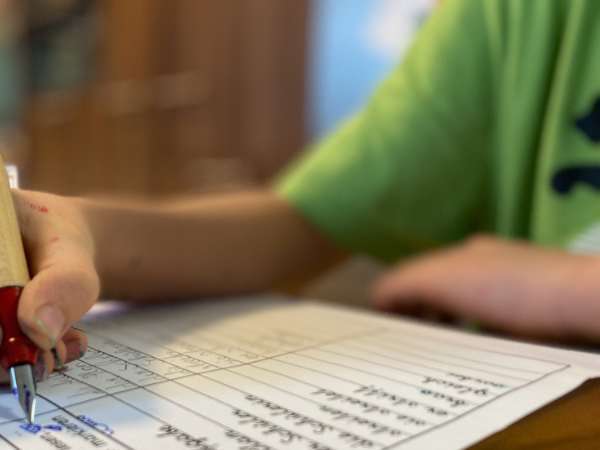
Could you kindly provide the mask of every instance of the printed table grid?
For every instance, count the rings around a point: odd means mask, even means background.
[[[82,359],[40,385],[41,398],[46,401],[40,415],[41,423],[62,425],[63,431],[39,431],[35,433],[22,429],[18,419],[8,418],[0,422],[0,438],[11,448],[19,448],[20,439],[50,446],[38,448],[82,448],[94,439],[110,449],[135,449],[137,444],[121,436],[118,428],[126,426],[76,412],[98,404],[109,404],[126,418],[131,414],[140,433],[148,433],[165,448],[251,448],[259,450],[275,448],[317,449],[354,448],[390,449],[461,418],[497,399],[567,368],[568,364],[522,357],[475,346],[461,346],[424,335],[418,336],[365,320],[349,320],[345,327],[335,323],[337,318],[296,305],[293,310],[287,309],[217,326],[196,327],[189,315],[183,319],[191,331],[181,334],[176,317],[155,325],[162,328],[158,334],[147,329],[148,318],[119,318],[116,322],[106,319],[83,326],[90,334],[90,350]],[[185,429],[178,418],[163,417],[149,409],[159,402],[196,425]],[[202,435],[203,424],[209,424],[222,432]],[[287,330],[277,318],[297,318]],[[515,367],[514,361],[523,361],[523,368]],[[462,355],[471,352],[479,358]]]

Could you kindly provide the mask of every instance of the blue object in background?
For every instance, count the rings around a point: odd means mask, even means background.
[[[435,0],[316,0],[312,2],[311,37],[309,68],[308,131],[310,138],[318,138],[330,130],[342,119],[360,108],[368,98],[374,88],[397,63],[412,37],[430,10]]]

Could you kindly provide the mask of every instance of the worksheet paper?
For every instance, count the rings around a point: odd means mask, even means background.
[[[24,425],[15,399],[5,390],[0,395],[0,449],[199,449],[203,450],[332,449],[458,449],[472,444],[522,417],[600,373],[600,356],[517,343],[433,327],[402,319],[300,301],[267,297],[183,304],[116,311],[104,305],[81,324],[90,337],[90,348],[84,357],[39,385],[37,425]]]

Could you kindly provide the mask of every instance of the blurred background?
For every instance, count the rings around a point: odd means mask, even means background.
[[[225,189],[265,182],[310,141],[320,137],[363,103],[377,82],[398,62],[413,34],[432,7],[431,0],[13,0],[0,0],[0,142],[4,156],[20,165],[22,186],[64,194],[101,193],[151,196]]]
[[[69,195],[92,194],[153,197],[250,187],[264,183],[300,151],[362,105],[378,81],[399,61],[416,31],[432,9],[434,0],[0,0],[0,151],[20,168],[22,187]]]

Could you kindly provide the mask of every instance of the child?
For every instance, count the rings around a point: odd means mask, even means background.
[[[25,192],[15,193],[34,279],[24,290],[20,310],[21,326],[44,350],[56,345],[61,358],[74,359],[86,348],[83,335],[63,334],[96,301],[100,278],[104,296],[146,301],[261,291],[280,281],[311,270],[336,255],[339,250],[366,253],[398,265],[374,287],[374,303],[381,308],[396,310],[423,304],[519,334],[594,339],[600,338],[600,257],[564,251],[573,243],[581,249],[577,236],[594,226],[600,215],[597,190],[600,186],[599,122],[600,66],[600,11],[595,0],[445,0],[426,25],[405,60],[376,93],[367,107],[293,166],[278,181],[273,190],[205,197],[158,205],[127,205]],[[486,236],[462,240],[483,232]]]

